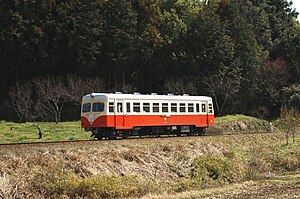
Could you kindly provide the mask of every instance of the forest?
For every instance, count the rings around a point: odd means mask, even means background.
[[[213,97],[216,116],[231,114],[244,114],[266,119],[276,118],[280,113],[280,109],[284,106],[300,109],[300,26],[297,20],[298,13],[292,7],[292,2],[284,0],[114,0],[0,0],[0,116],[0,120],[13,120],[17,121],[40,120],[55,121],[80,119],[80,100],[82,95],[92,92],[119,92],[128,93],[136,92],[144,93],[205,95]]]

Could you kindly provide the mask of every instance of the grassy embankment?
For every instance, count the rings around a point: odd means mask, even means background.
[[[90,139],[90,133],[86,132],[80,127],[80,121],[72,122],[62,122],[57,124],[53,122],[42,122],[38,123],[43,133],[43,138],[38,140],[38,132],[37,128],[33,126],[33,124],[29,122],[25,123],[16,123],[10,122],[0,121],[0,143],[9,143],[28,142],[51,141],[74,140],[85,140]],[[222,130],[223,134],[234,132],[250,132],[248,131],[257,132],[264,132],[268,131],[269,127],[269,123],[265,121],[250,117],[241,115],[231,115],[228,116],[216,118],[216,122],[215,127]]]
[[[261,180],[266,178],[268,169],[271,168],[271,179],[267,181],[276,187],[288,184],[282,188],[291,188],[291,193],[287,193],[287,197],[291,194],[296,194],[300,186],[300,178],[288,177],[281,179],[279,184],[277,175],[289,175],[293,176],[300,170],[300,134],[296,138],[295,143],[286,146],[283,134],[267,134],[206,137],[194,137],[146,139],[137,139],[96,142],[88,146],[84,145],[72,146],[60,146],[14,148],[4,147],[0,149],[0,193],[8,197],[17,193],[21,198],[59,198],[72,197],[99,198],[150,197],[162,195],[162,198],[170,197],[181,198],[195,198],[219,195],[223,196],[231,192],[233,186],[239,188],[242,194],[246,194],[244,198],[248,196],[245,192],[245,186],[251,187],[250,194],[264,189],[269,190],[268,185],[260,185]],[[250,127],[243,116],[237,116],[239,120],[235,120],[230,116],[221,119],[221,123],[215,122],[219,129],[230,122],[234,124],[241,122],[241,118]],[[222,186],[227,188],[204,192],[199,190],[207,190]],[[276,194],[282,191],[274,189]],[[257,122],[253,122],[255,127]],[[226,198],[231,198],[231,194]]]

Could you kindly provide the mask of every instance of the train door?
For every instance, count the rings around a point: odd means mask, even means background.
[[[124,104],[123,100],[118,100],[118,98],[115,102],[116,106],[115,115],[115,120],[116,128],[122,128],[124,125]]]
[[[200,104],[201,106],[200,105],[201,120],[203,125],[208,126],[208,115],[207,106],[207,102],[203,101],[202,100]]]

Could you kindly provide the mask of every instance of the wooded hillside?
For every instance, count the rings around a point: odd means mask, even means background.
[[[52,81],[61,83],[60,91],[64,91],[64,95],[57,99],[59,103],[68,103],[68,107],[73,106],[78,108],[62,111],[64,119],[79,118],[78,105],[78,94],[91,91],[108,92],[121,91],[126,93],[136,91],[143,93],[165,93],[199,95],[208,95],[214,98],[216,115],[239,113],[268,118],[277,116],[283,104],[300,108],[300,26],[296,19],[298,13],[291,8],[292,3],[286,0],[209,0],[205,1],[189,0],[42,0],[0,0],[0,90],[2,94],[1,103],[0,119],[16,119],[18,115],[13,115],[12,100],[16,94],[23,97],[21,85],[28,85],[32,91],[27,95],[35,99],[42,98],[39,91],[45,89],[51,93],[53,87],[42,87],[40,83]],[[87,89],[82,89],[83,85],[89,85]],[[96,78],[97,85],[91,86]]]

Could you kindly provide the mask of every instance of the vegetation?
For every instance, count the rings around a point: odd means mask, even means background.
[[[243,192],[234,191],[234,194],[246,194],[245,191],[254,194],[250,187],[256,187],[256,191],[274,189],[274,193],[281,194],[276,189],[281,185],[288,192],[287,196],[298,193],[299,183],[293,176],[300,171],[300,153],[299,149],[300,135],[295,133],[295,142],[285,145],[285,135],[279,132],[275,133],[255,134],[250,135],[242,133],[248,130],[254,130],[261,126],[264,131],[263,120],[241,115],[229,115],[224,117],[216,118],[216,125],[225,132],[232,131],[231,125],[242,121],[248,128],[243,130],[239,129],[241,133],[230,136],[219,136],[213,137],[193,136],[150,139],[132,139],[113,141],[103,141],[91,143],[87,145],[73,145],[25,146],[13,148],[9,146],[1,146],[0,155],[0,194],[6,198],[17,196],[23,198],[63,198],[67,197],[82,198],[101,198],[150,197],[155,194],[170,198],[174,193],[184,193],[185,198],[196,194],[195,197],[217,195],[215,190],[210,191],[205,188],[230,185],[238,190],[243,188]],[[44,131],[44,141],[89,139],[89,134],[81,130],[79,122],[63,122],[59,123],[39,122],[38,124]],[[39,140],[33,123],[22,123],[0,122],[0,138],[2,143],[13,142],[30,142]],[[216,191],[231,196],[232,188],[228,188]],[[272,177],[265,182],[269,169]],[[276,121],[275,126],[280,123]]]
[[[39,121],[79,120],[78,96],[94,91],[105,92],[120,91],[127,92],[138,91],[142,93],[156,92],[161,93],[171,92],[175,94],[189,93],[195,95],[208,95],[214,98],[216,115],[239,113],[264,118],[274,118],[279,116],[281,106],[285,104],[299,109],[300,45],[300,26],[296,20],[297,12],[291,8],[291,3],[287,0],[270,1],[246,0],[211,0],[207,1],[181,0],[153,0],[149,1],[141,0],[90,0],[86,1],[72,0],[27,1],[23,0],[2,0],[0,6],[0,90],[2,94],[0,119],[11,120],[34,121],[26,112],[31,111],[34,116],[42,111],[32,109],[28,105],[42,102],[44,115],[39,117]],[[24,95],[24,100],[31,99],[31,103],[24,107],[13,106],[13,100]],[[23,85],[30,89],[29,95],[24,94],[25,89],[18,89]],[[78,81],[67,79],[72,74]],[[102,81],[93,81],[96,77]],[[85,84],[89,89],[82,89]]]
[[[229,185],[237,191],[243,188],[243,195],[246,191],[253,192],[248,187],[255,187],[255,191],[264,190],[269,190],[262,184],[268,175],[268,169],[271,168],[271,177],[266,183],[277,187],[288,183],[285,190],[291,191],[286,197],[298,194],[299,180],[292,177],[298,173],[300,168],[299,133],[295,138],[296,143],[285,146],[284,134],[270,134],[242,135],[209,137],[188,137],[161,139],[135,139],[97,142],[86,145],[53,145],[39,147],[24,146],[20,148],[12,148],[8,146],[1,146],[0,157],[0,193],[6,198],[16,194],[22,198],[63,198],[67,197],[82,198],[111,198],[138,197],[157,194],[163,198],[178,192],[186,192],[182,195],[187,196],[194,191],[204,190],[207,195],[215,196],[219,195],[205,188]],[[271,194],[283,194],[275,189]]]
[[[6,143],[29,142],[52,141],[75,140],[88,140],[90,135],[83,130],[80,126],[80,122],[64,122],[57,124],[49,122],[38,122],[37,124],[43,131],[43,139],[39,141],[39,135],[37,129],[36,131],[35,123],[16,123],[0,121],[0,143]]]
[[[297,133],[299,124],[300,122],[300,116],[299,112],[295,109],[291,108],[283,107],[281,111],[281,116],[279,120],[278,122],[277,120],[277,124],[281,129],[284,133],[286,138],[286,145],[290,144],[289,143],[289,137],[292,137],[293,141],[294,144],[295,142],[295,134]]]
[[[0,143],[9,143],[28,142],[51,141],[78,140],[86,140],[90,139],[90,133],[85,132],[81,127],[79,121],[73,122],[62,122],[57,124],[53,122],[33,122],[19,123],[0,121]],[[217,117],[215,120],[215,125],[211,127],[208,130],[207,134],[213,134],[220,131],[220,133],[229,134],[238,132],[242,133],[251,132],[270,132],[270,127],[269,122],[259,119],[248,116],[240,115],[229,115],[222,117]],[[39,132],[36,128],[36,126],[43,130],[43,139],[39,139]]]

